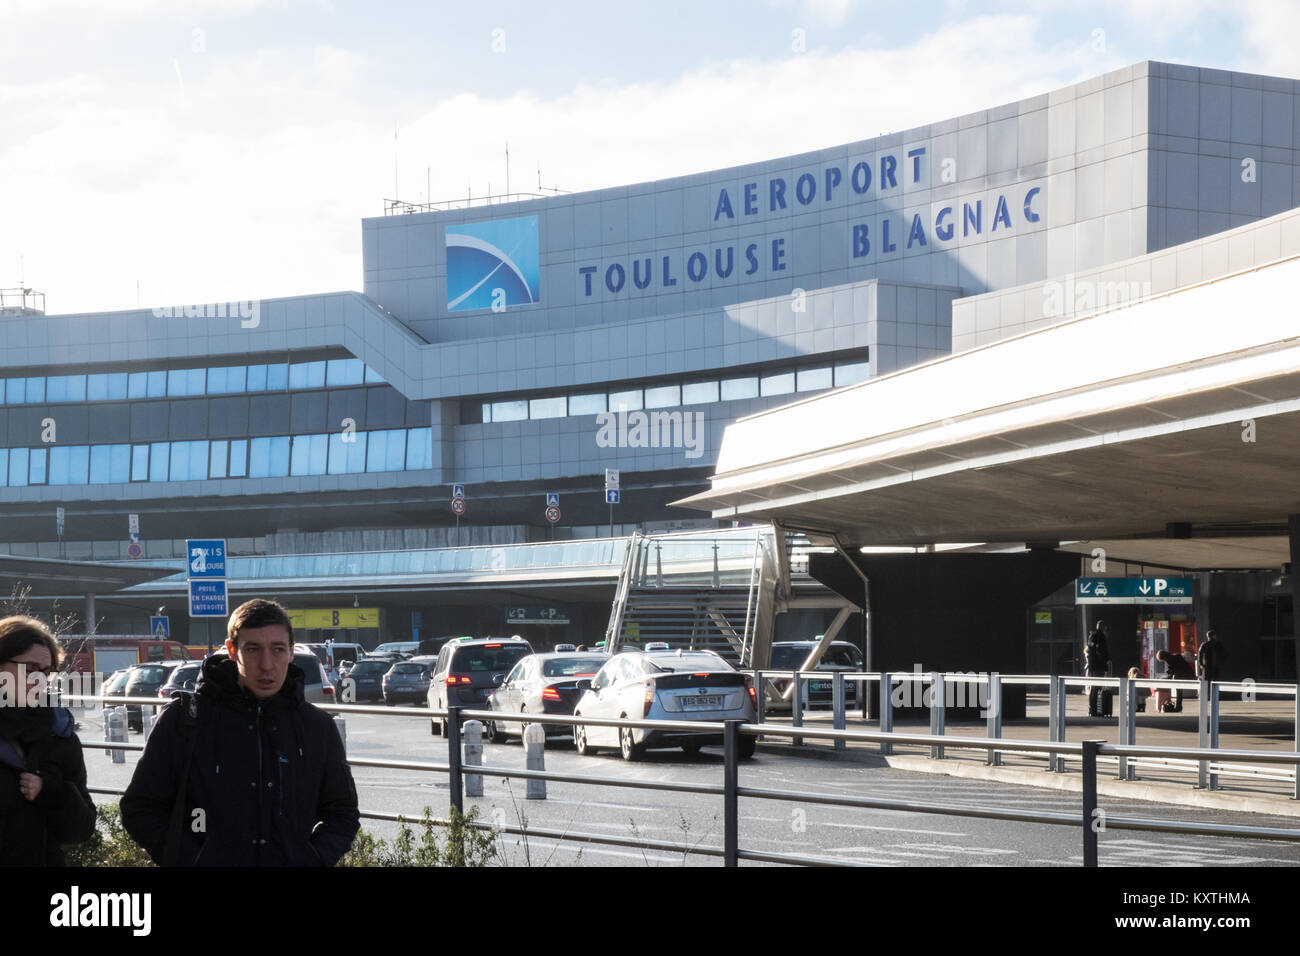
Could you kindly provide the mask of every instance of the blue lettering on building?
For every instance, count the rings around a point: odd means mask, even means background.
[[[784,195],[786,183],[784,179],[779,177],[774,177],[770,182],[770,207],[769,211],[775,211],[778,207],[783,210],[787,207]]]
[[[747,216],[758,214],[757,197],[757,183],[747,183],[744,187],[744,214]]]
[[[663,287],[675,286],[677,282],[676,278],[670,275],[670,256],[664,256],[662,260],[663,264]]]
[[[911,226],[907,243],[907,248],[911,248],[915,242],[922,246],[926,246],[927,244],[923,225],[919,214],[915,214]]]
[[[734,267],[734,247],[728,246],[726,250],[727,257],[725,270],[722,263],[722,254],[723,250],[720,248],[715,250],[715,271],[718,277],[724,279],[729,277]]]
[[[851,185],[855,193],[862,194],[866,192],[870,187],[872,174],[870,165],[864,161],[855,164],[851,174]]]
[[[825,197],[827,202],[831,201],[834,187],[840,184],[842,178],[842,174],[838,166],[827,167],[825,174]]]
[[[734,219],[734,215],[728,193],[725,187],[720,190],[716,211],[715,209],[714,221],[716,222],[724,212],[729,219]]]
[[[635,260],[633,263],[633,282],[638,289],[644,289],[648,287],[652,278],[652,260],[648,257],[643,260]],[[642,278],[641,271],[642,261],[644,264],[644,278]]]
[[[1000,222],[1007,228],[1011,228],[1011,221],[1005,196],[999,195],[991,228],[991,232],[995,232]]]
[[[868,225],[864,223],[854,224],[853,231],[853,256],[856,258],[864,257],[870,253],[870,243],[868,235]]]
[[[749,263],[749,268],[746,270],[745,275],[752,275],[756,273],[759,267],[759,263],[756,255],[757,243],[750,243],[746,249],[746,258]]]
[[[895,176],[895,171],[897,163],[896,157],[886,154],[881,157],[880,188],[882,190],[886,188],[886,180],[891,188],[898,186]]]
[[[896,251],[896,244],[890,242],[890,220],[886,216],[881,223],[882,228],[881,237],[881,248],[882,252],[891,252]]]
[[[783,271],[787,268],[784,262],[785,251],[784,246],[785,241],[784,238],[777,238],[772,240],[771,248],[772,252],[772,272]]]
[[[692,281],[697,282],[702,281],[705,277],[707,273],[707,258],[703,253],[697,252],[692,253],[687,262],[687,272],[688,276]]]
[[[592,282],[591,277],[597,270],[596,266],[579,267],[579,272],[584,276],[585,282],[585,295],[589,297],[592,293]]]
[[[920,183],[920,157],[927,153],[924,147],[919,148],[908,151],[907,156],[913,160],[913,183]]]
[[[798,179],[796,185],[796,197],[802,206],[810,204],[815,197],[816,185],[816,179],[809,173],[804,173]]]
[[[618,293],[624,286],[626,279],[626,273],[622,265],[615,263],[607,268],[605,278],[605,283],[608,290],[612,293]]]
[[[1027,222],[1039,222],[1040,216],[1032,211],[1031,205],[1034,198],[1041,190],[1040,187],[1032,187],[1026,194],[1024,202],[1024,211]]]
[[[940,241],[948,241],[953,237],[954,227],[952,223],[944,224],[944,219],[952,214],[952,207],[944,206],[935,218],[935,234]]]
[[[972,225],[976,234],[980,234],[982,230],[982,200],[976,202],[974,211],[969,203],[963,203],[963,237],[967,236]]]

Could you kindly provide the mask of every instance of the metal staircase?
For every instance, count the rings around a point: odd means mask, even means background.
[[[768,661],[778,603],[779,559],[777,535],[769,526],[632,537],[619,581],[605,640],[611,652],[663,641],[673,648],[712,649],[739,667],[764,667]]]

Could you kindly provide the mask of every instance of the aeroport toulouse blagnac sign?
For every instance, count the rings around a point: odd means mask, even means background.
[[[953,197],[931,200],[929,190],[956,184],[956,171],[949,157],[932,164],[929,146],[916,147],[782,175],[772,175],[716,189],[709,198],[712,227],[727,238],[691,249],[660,237],[671,249],[576,265],[578,285],[582,298],[604,298],[642,291],[682,291],[713,280],[756,281],[788,274],[795,255],[794,234],[818,244],[816,272],[830,266],[821,255],[826,232],[840,232],[845,248],[842,267],[860,266],[909,254],[938,251],[1045,229],[1045,180],[1035,180],[989,189],[976,179]],[[448,225],[445,229],[448,311],[492,310],[541,302],[539,216]],[[844,219],[791,223],[788,232],[771,231],[772,220],[798,213],[833,212],[844,208],[848,214]],[[764,232],[761,238],[737,238],[752,223]]]
[[[925,191],[932,185],[927,146],[839,165],[834,164],[788,176],[774,175],[741,184],[737,190],[721,186],[713,197],[712,222],[715,229],[758,223],[784,214],[841,208],[865,207],[878,202],[893,207],[859,219],[826,224],[842,229],[847,249],[844,266],[862,265],[893,257],[1001,238],[1044,227],[1044,182],[1034,181],[996,189],[976,189],[956,198],[930,201]],[[767,234],[753,241],[730,239],[701,248],[633,256],[629,260],[581,264],[577,266],[581,295],[588,298],[650,289],[679,291],[710,279],[772,279],[788,271],[793,252],[792,234]],[[814,227],[811,241],[822,243],[821,224],[797,224],[791,231]],[[949,182],[946,170],[941,170],[938,186]]]
[[[1194,589],[1194,580],[1190,578],[1082,578],[1076,579],[1076,604],[1188,605],[1193,603]]]

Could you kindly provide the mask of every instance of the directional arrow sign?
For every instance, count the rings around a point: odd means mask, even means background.
[[[1191,605],[1194,599],[1194,580],[1190,578],[1081,578],[1076,580],[1076,604]]]

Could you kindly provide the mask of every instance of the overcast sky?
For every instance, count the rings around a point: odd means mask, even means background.
[[[380,215],[387,197],[419,202],[505,191],[508,140],[511,190],[534,191],[541,185],[577,191],[707,170],[848,142],[1020,99],[1148,58],[1300,78],[1300,4],[1203,0],[1133,0],[1063,4],[818,0],[677,3],[351,2],[320,0],[0,0],[0,289],[26,284],[46,293],[50,313],[127,309],[154,306],[362,289],[360,218]]]

